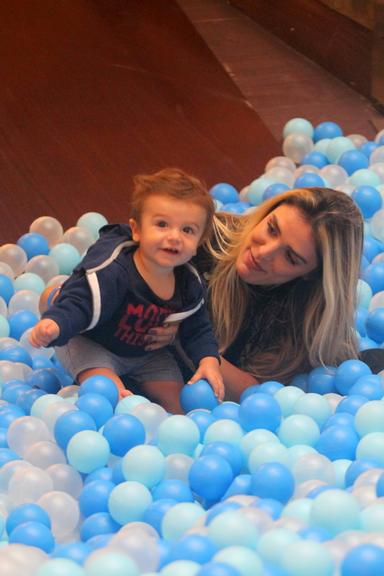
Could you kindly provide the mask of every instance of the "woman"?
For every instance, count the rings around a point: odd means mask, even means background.
[[[336,365],[344,360],[358,355],[354,326],[354,315],[363,239],[363,221],[359,210],[349,196],[342,192],[324,188],[310,188],[287,191],[265,202],[246,215],[218,214],[215,220],[214,236],[194,263],[207,276],[209,301],[212,319],[222,355],[222,370],[226,391],[226,399],[238,401],[243,390],[251,384],[273,379],[288,384],[294,375],[320,365]],[[155,330],[149,348],[154,349],[168,343],[174,334],[170,327]]]

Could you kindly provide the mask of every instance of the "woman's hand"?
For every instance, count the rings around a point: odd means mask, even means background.
[[[168,324],[164,324],[163,326],[151,329],[145,339],[147,343],[145,347],[145,351],[151,351],[155,350],[160,349],[165,346],[173,344],[175,340],[179,324],[180,323],[172,323]]]
[[[215,357],[205,357],[200,361],[199,366],[197,370],[193,376],[188,382],[188,384],[192,384],[200,379],[204,379],[208,381],[212,388],[218,400],[221,402],[224,400],[225,394],[225,390],[222,376],[220,370],[220,365],[218,359]]]
[[[33,328],[31,332],[29,337],[29,341],[31,345],[37,348],[41,347],[45,347],[49,345],[51,341],[55,340],[59,336],[60,332],[60,328],[56,322],[52,320],[47,318],[39,321]]]

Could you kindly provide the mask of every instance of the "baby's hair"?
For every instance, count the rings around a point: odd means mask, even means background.
[[[210,236],[215,207],[206,185],[202,181],[178,168],[166,168],[152,174],[135,176],[133,180],[134,186],[131,203],[131,215],[136,221],[140,222],[142,212],[144,203],[150,195],[159,195],[193,203],[203,208],[206,212],[207,216],[205,228],[200,242],[202,242]]]

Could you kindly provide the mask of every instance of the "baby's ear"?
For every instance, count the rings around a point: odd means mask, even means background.
[[[132,239],[136,242],[138,242],[140,238],[139,230],[139,226],[136,220],[132,218],[129,219],[129,224],[131,228],[132,234]]]

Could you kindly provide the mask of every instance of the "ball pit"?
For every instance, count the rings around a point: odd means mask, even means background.
[[[39,318],[38,297],[50,282],[66,278],[107,220],[103,215],[91,211],[80,217],[73,227],[65,231],[59,221],[47,215],[36,219],[16,243],[0,246],[0,535],[1,539],[0,572],[12,576],[98,576],[108,574],[130,576],[263,576],[376,576],[384,574],[384,375],[375,373],[361,360],[349,360],[338,366],[324,366],[296,376],[288,387],[274,380],[245,390],[240,402],[218,402],[205,380],[183,387],[180,400],[186,415],[170,415],[161,407],[138,395],[119,400],[113,382],[104,376],[88,378],[79,389],[61,367],[53,349],[35,350],[28,343],[29,330]],[[222,181],[211,189],[217,209],[242,214],[261,202],[295,186],[332,186],[352,196],[365,218],[364,254],[357,296],[356,329],[361,349],[384,347],[384,170],[383,133],[372,142],[358,134],[347,136],[338,124],[329,120],[314,127],[308,119],[294,118],[282,130],[282,156],[270,159],[263,172],[241,191]]]

